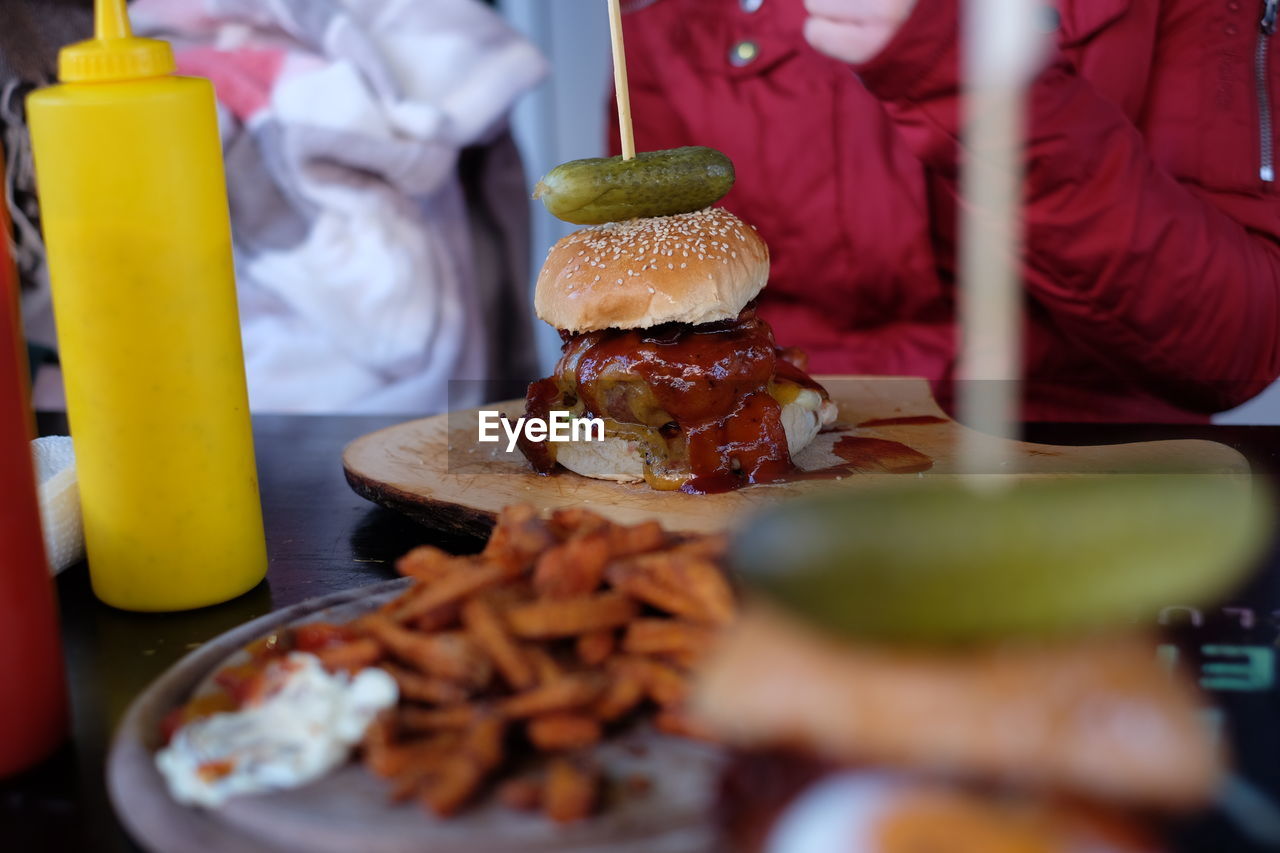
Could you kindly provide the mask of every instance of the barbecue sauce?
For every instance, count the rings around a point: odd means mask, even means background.
[[[806,470],[796,469],[774,482],[787,483],[820,480],[836,480],[862,473],[879,473],[902,474],[919,473],[932,469],[933,463],[932,458],[900,442],[861,436],[844,436],[835,442],[831,452],[846,461],[822,468]]]
[[[779,404],[768,391],[775,377],[826,394],[795,362],[801,358],[793,352],[776,349],[771,329],[748,307],[734,320],[694,326],[674,322],[643,330],[603,330],[567,337],[555,377],[531,384],[527,401],[528,415],[542,417],[557,404],[584,416],[596,416],[652,430],[666,446],[667,460],[646,460],[646,465],[674,463],[692,474],[680,488],[687,493],[724,492],[749,484],[775,482],[793,470]],[[522,442],[521,448],[537,470],[548,471],[554,464],[552,452],[546,443],[534,448]]]
[[[553,406],[558,405],[561,400],[561,392],[553,377],[532,382],[529,386],[526,399],[526,416],[547,420]],[[545,474],[549,473],[555,468],[556,462],[551,443],[546,441],[538,442],[530,441],[522,430],[517,439],[517,445],[536,471]]]
[[[869,428],[896,425],[925,425],[946,423],[945,419],[940,417],[928,415],[920,415],[918,416],[904,416],[872,419],[861,422],[856,425],[861,428]]]
[[[902,443],[873,437],[853,436],[843,436],[835,444],[832,451],[854,470],[879,471],[890,473],[918,473],[929,470],[934,462],[930,457]]]

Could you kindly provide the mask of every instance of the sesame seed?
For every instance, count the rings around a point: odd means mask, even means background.
[[[742,224],[723,208],[708,208],[697,212],[664,217],[641,218],[586,227],[565,238],[560,242],[575,249],[577,261],[566,268],[566,275],[581,271],[584,263],[588,268],[602,270],[613,264],[626,267],[626,276],[615,280],[622,285],[628,277],[643,277],[644,272],[661,270],[662,258],[670,258],[666,268],[674,271],[676,251],[686,260],[696,255],[699,261],[728,263],[727,255],[736,259],[737,254],[726,240],[744,242]],[[687,263],[681,263],[680,269],[687,269]],[[600,281],[598,274],[592,281]]]

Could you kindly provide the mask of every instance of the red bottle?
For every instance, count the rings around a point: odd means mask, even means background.
[[[8,217],[0,198],[0,778],[22,770],[48,755],[62,741],[67,729],[67,703],[53,584],[45,558],[30,445],[34,430],[29,405],[28,369],[20,323],[17,277],[7,252],[9,229]],[[3,186],[3,165],[0,161],[0,186]]]

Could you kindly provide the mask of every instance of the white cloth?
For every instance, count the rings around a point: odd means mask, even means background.
[[[82,560],[85,556],[83,529],[74,452],[71,438],[66,436],[49,436],[32,440],[32,451],[38,489],[38,496],[46,554],[51,570],[56,573]]]
[[[535,48],[476,0],[140,0],[131,10],[138,31],[174,38],[180,70],[213,78],[223,111],[229,190],[236,241],[241,317],[251,404],[255,411],[429,413],[448,407],[448,380],[492,378],[484,294],[478,293],[467,210],[456,168],[461,149],[488,142],[503,128],[513,103],[544,76],[547,65]],[[527,302],[524,291],[503,297]]]

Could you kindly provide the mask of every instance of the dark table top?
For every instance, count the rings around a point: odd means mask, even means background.
[[[445,539],[399,515],[367,503],[348,489],[339,460],[343,445],[362,434],[399,422],[401,417],[263,416],[254,419],[270,566],[266,581],[244,596],[223,605],[177,614],[136,614],[112,609],[94,600],[84,564],[63,571],[57,582],[72,704],[72,736],[65,747],[37,768],[0,784],[0,849],[55,851],[136,851],[113,814],[104,786],[103,766],[112,733],[133,698],[163,671],[199,644],[257,616],[310,598],[394,577],[391,562],[410,547],[427,542],[455,551],[477,550],[479,541]],[[1175,628],[1173,640],[1187,662],[1209,679],[1237,754],[1237,767],[1250,784],[1280,799],[1280,691],[1275,687],[1277,630],[1280,625],[1280,553],[1273,553],[1253,583],[1228,607],[1198,614],[1199,627],[1187,624]],[[1229,444],[1247,455],[1256,470],[1280,475],[1280,427],[1215,427],[1047,424],[1028,427],[1028,440],[1059,444],[1088,444],[1175,438],[1206,438]],[[1258,849],[1233,836],[1220,818],[1190,822],[1179,834],[1179,849],[1213,851]],[[59,414],[38,417],[41,434],[65,434],[65,423]],[[1170,612],[1170,621],[1189,622],[1190,614]]]

